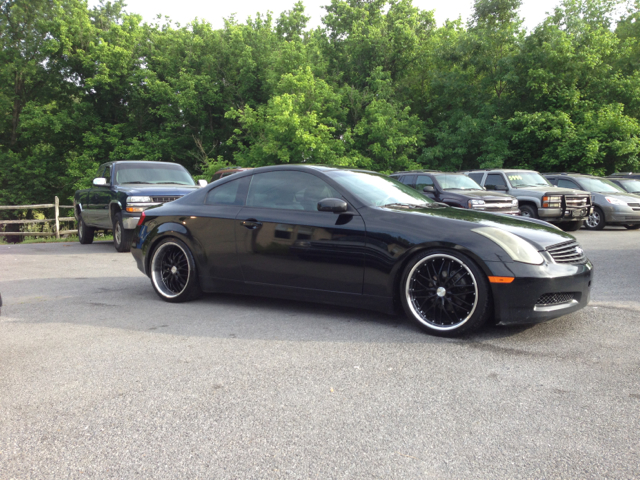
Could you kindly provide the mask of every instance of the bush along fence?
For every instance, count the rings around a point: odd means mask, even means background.
[[[73,206],[59,204],[59,199],[57,195],[53,204],[24,205],[8,206],[0,206],[0,210],[17,210],[34,209],[36,210],[54,208],[54,218],[37,219],[29,220],[4,220],[0,219],[0,227],[4,228],[5,225],[18,224],[24,225],[33,224],[47,224],[50,222],[55,222],[54,228],[52,232],[43,232],[21,231],[15,232],[1,231],[0,236],[55,236],[58,240],[61,235],[78,233],[78,230],[60,230],[60,222],[70,222],[75,221],[75,217],[60,217],[60,209],[73,209]]]

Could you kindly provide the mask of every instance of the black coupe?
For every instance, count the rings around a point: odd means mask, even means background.
[[[150,277],[155,291],[164,301],[179,302],[195,298],[203,291],[248,294],[362,307],[392,313],[401,305],[408,316],[429,333],[446,336],[458,335],[478,329],[490,319],[499,324],[536,323],[582,309],[589,301],[593,267],[574,237],[544,222],[454,208],[433,201],[392,178],[374,172],[310,165],[283,165],[248,170],[217,181],[178,200],[144,211],[135,231],[132,252],[141,271]]]

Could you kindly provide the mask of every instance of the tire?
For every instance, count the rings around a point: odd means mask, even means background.
[[[558,225],[563,231],[567,231],[570,232],[579,230],[583,225],[584,221],[580,221],[576,222],[571,222],[561,223]]]
[[[400,297],[406,315],[427,333],[438,336],[451,337],[458,336],[476,331],[485,324],[489,316],[491,300],[488,280],[484,273],[471,259],[460,253],[441,250],[430,250],[419,255],[405,267],[402,277]]]
[[[92,227],[88,227],[83,220],[80,214],[78,222],[78,232],[79,242],[82,244],[93,244],[95,229]]]
[[[523,205],[519,207],[521,211],[521,216],[527,218],[532,218],[536,219],[539,218],[538,215],[537,209],[535,206],[527,205]]]
[[[629,230],[635,230],[640,229],[640,224],[625,224],[624,227]]]
[[[592,214],[585,220],[584,225],[587,230],[603,230],[606,224],[605,220],[605,216],[603,212],[597,205],[594,209]]]
[[[171,237],[161,241],[154,250],[151,257],[150,265],[151,281],[155,291],[163,300],[173,303],[185,302],[199,297],[201,293],[196,266],[193,256],[186,244],[178,239]]]
[[[131,247],[133,236],[133,230],[128,230],[124,228],[122,220],[122,215],[119,211],[115,216],[113,222],[113,237],[114,245],[115,249],[119,252],[129,252]]]

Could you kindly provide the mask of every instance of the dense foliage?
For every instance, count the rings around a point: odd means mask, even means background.
[[[240,23],[230,18],[219,31],[199,20],[183,27],[171,23],[145,24],[138,15],[126,13],[122,0],[89,9],[84,0],[1,0],[0,15],[0,204],[51,202],[54,195],[69,199],[76,188],[88,186],[98,164],[112,158],[177,161],[196,174],[210,175],[222,165],[254,166],[290,162],[304,162],[356,166],[388,172],[418,167],[456,170],[464,168],[518,166],[544,171],[571,170],[599,174],[640,169],[640,3],[623,11],[615,0],[567,0],[531,32],[525,30],[518,15],[520,0],[476,0],[474,14],[466,26],[458,20],[437,28],[432,12],[418,10],[410,0],[331,0],[320,28],[309,31],[301,2],[275,19],[268,13]]]

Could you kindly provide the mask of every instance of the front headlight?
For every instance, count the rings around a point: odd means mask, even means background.
[[[545,261],[535,247],[525,240],[507,231],[492,227],[482,227],[471,230],[488,238],[498,245],[515,261],[523,263],[539,265]]]
[[[626,206],[627,204],[627,203],[621,200],[611,197],[605,197],[606,201],[614,205]]]
[[[542,207],[545,208],[560,208],[561,206],[561,202],[562,196],[551,195],[549,196],[543,196],[542,199]]]
[[[147,196],[132,196],[127,198],[127,203],[152,203],[152,201],[151,197]]]
[[[480,199],[472,199],[468,201],[468,204],[469,208],[479,208],[484,207],[485,203],[485,201]]]

